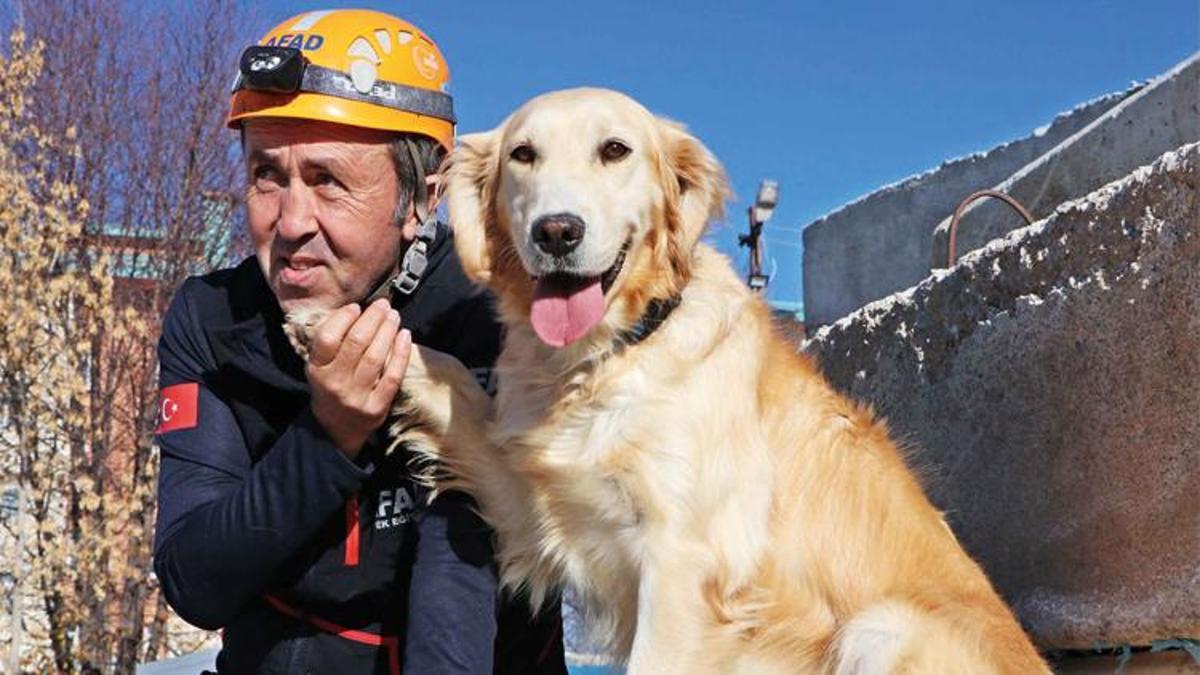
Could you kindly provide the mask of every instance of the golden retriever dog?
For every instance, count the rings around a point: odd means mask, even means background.
[[[583,598],[591,628],[636,675],[679,673],[1046,673],[1050,672],[978,565],[966,554],[908,467],[880,418],[832,390],[813,363],[775,332],[766,303],[747,288],[724,257],[699,240],[708,223],[719,217],[729,192],[721,166],[697,139],[619,92],[578,88],[544,95],[525,104],[493,131],[462,137],[448,172],[448,204],[458,252],[468,274],[494,292],[506,331],[494,401],[453,358],[419,348],[413,356],[398,409],[424,422],[393,427],[399,439],[423,444],[449,474],[444,485],[472,492],[497,535],[502,578],[507,586],[527,590],[535,604],[565,586]]]

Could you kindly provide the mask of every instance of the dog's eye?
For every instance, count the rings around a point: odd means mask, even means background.
[[[510,159],[525,164],[531,164],[537,159],[537,154],[530,144],[520,144],[514,148],[510,153]]]
[[[615,162],[623,159],[630,154],[631,150],[628,146],[621,142],[616,140],[608,140],[600,147],[600,156],[604,162]]]

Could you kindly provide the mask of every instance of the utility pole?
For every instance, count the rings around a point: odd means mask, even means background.
[[[746,246],[749,250],[748,286],[755,292],[763,292],[769,282],[769,276],[762,272],[762,228],[771,217],[778,201],[779,187],[777,181],[767,179],[762,181],[759,187],[754,205],[748,207],[749,233],[739,235],[738,240],[739,246]]]

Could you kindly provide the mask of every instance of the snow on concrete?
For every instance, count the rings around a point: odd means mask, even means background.
[[[1083,649],[1097,642],[1142,644],[1177,635],[1200,635],[1200,510],[1195,507],[1200,488],[1200,344],[1200,144],[1191,144],[1059,208],[1037,223],[1009,232],[907,289],[867,305],[817,332],[805,345],[837,388],[869,402],[887,418],[895,435],[914,448],[912,459],[965,547],[982,565],[1042,646]]]

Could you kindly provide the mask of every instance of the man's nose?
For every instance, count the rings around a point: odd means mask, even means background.
[[[313,233],[318,229],[314,203],[314,195],[303,185],[297,186],[291,185],[284,189],[280,204],[280,210],[277,226],[278,234],[286,240],[298,240]]]
[[[533,224],[531,233],[534,244],[545,253],[557,257],[565,256],[578,247],[584,235],[586,228],[584,221],[573,213],[557,213],[542,216],[536,219]]]

